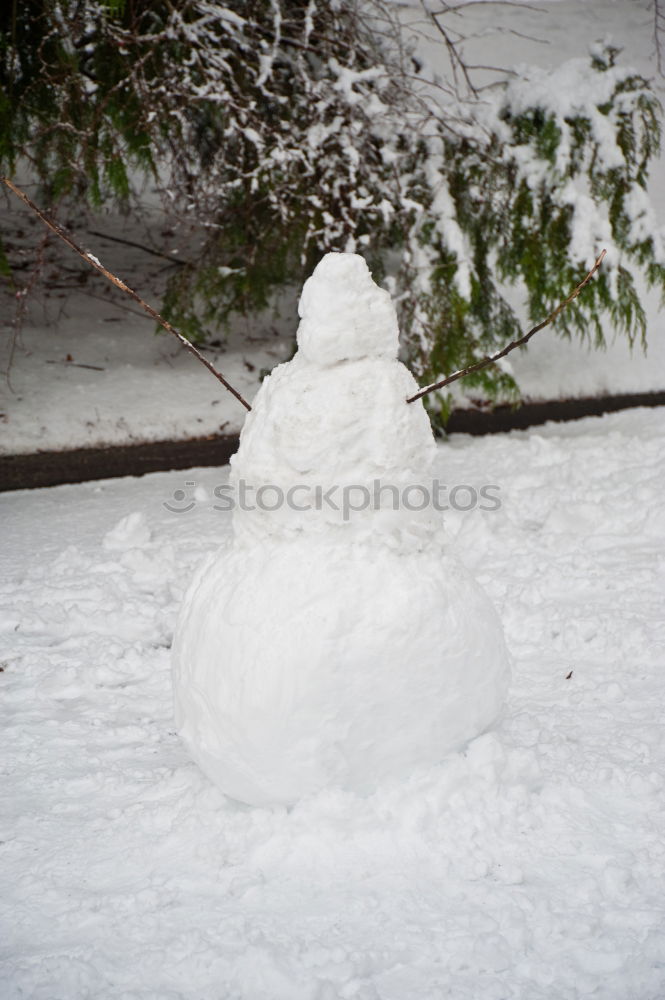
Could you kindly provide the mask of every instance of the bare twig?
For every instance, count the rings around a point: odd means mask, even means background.
[[[458,49],[459,40],[454,40],[449,32],[438,19],[446,11],[434,13],[427,8],[425,1],[421,0],[421,4],[430,21],[442,37],[446,46],[455,83],[458,81],[458,72],[462,76],[472,96],[477,98],[477,92],[470,75],[469,68]]]
[[[183,266],[191,266],[188,261],[180,258],[176,258],[169,254],[155,249],[135,241],[94,230],[88,230],[89,234],[114,242],[136,248],[154,256],[167,260],[172,264]]]
[[[51,238],[51,234],[47,230],[40,241],[37,251],[36,262],[26,284],[15,292],[16,304],[13,322],[9,354],[5,375],[8,387],[13,394],[14,390],[11,379],[11,374],[16,348],[26,316],[28,299],[44,268],[46,249]]]
[[[97,371],[105,371],[106,369],[102,367],[69,361],[46,360],[45,364],[59,364],[68,367],[73,367],[87,369]]]
[[[655,46],[657,68],[660,75],[664,75],[662,38],[665,33],[665,10],[663,7],[662,0],[654,0],[654,21],[653,34]]]
[[[92,253],[82,250],[56,222],[50,219],[7,177],[2,177],[2,181],[14,194],[38,216],[44,224],[83,259],[103,275],[113,284],[132,298],[150,316],[165,329],[177,337],[181,344],[201,362],[240,403],[249,411],[252,407],[243,397],[207,359],[197,350],[195,346],[178,331],[153,308],[141,299],[139,295],[100,263]]]
[[[423,388],[417,393],[407,399],[407,403],[412,403],[429,393],[442,388],[467,375],[480,370],[499,360],[516,348],[527,343],[532,336],[553,322],[561,313],[580,293],[597,271],[606,255],[607,251],[603,249],[592,268],[583,280],[576,287],[565,300],[560,303],[550,315],[520,338],[511,342],[500,351],[479,361],[453,373],[445,378],[437,382]]]

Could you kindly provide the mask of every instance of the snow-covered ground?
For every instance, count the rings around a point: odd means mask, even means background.
[[[54,248],[13,354],[10,385],[0,377],[0,453],[7,454],[238,432],[245,412],[195,360],[186,355],[168,335],[154,336],[152,321],[141,316],[137,307],[84,265],[62,245]],[[608,37],[623,50],[619,60],[652,78],[661,99],[665,93],[665,81],[657,73],[651,0],[539,0],[534,3],[460,5],[459,25],[470,37],[466,50],[470,62],[508,67],[531,63],[551,68],[570,58],[587,56],[591,44]],[[535,400],[665,390],[665,331],[658,297],[649,297],[648,354],[637,348],[631,353],[624,339],[608,333],[609,349],[603,353],[560,339],[551,327],[532,340],[527,351],[510,356],[514,371],[526,397]],[[191,234],[164,230],[165,222],[154,212],[155,193],[145,192],[142,219],[104,215],[73,229],[83,244],[157,307],[168,262],[90,233],[89,229],[143,242],[182,257]],[[279,316],[266,315],[247,324],[239,321],[226,353],[212,352],[210,358],[250,401],[256,391],[260,372],[289,356],[297,323],[295,297],[285,302]],[[3,229],[22,229],[26,258],[32,260],[44,228],[13,196],[7,195],[3,208]],[[8,295],[0,301],[0,372],[8,369],[15,302]],[[665,159],[653,165],[650,192],[658,218],[665,223]],[[445,74],[445,47],[421,39],[421,49],[429,65]],[[418,30],[426,28],[420,5],[413,0],[405,17]],[[54,268],[55,261],[70,270],[67,290]]]
[[[242,807],[223,797],[191,763],[173,730],[168,648],[179,602],[195,563],[230,530],[230,514],[214,511],[212,490],[228,472],[205,469],[4,495],[0,587],[3,783],[0,903],[3,997],[37,1000],[423,1000],[579,1000],[660,1000],[665,994],[665,750],[662,709],[665,698],[665,466],[665,412],[638,410],[485,439],[457,437],[439,448],[439,473],[446,484],[499,485],[501,510],[448,513],[452,548],[482,581],[501,613],[514,663],[512,688],[503,722],[441,765],[364,798],[333,790],[303,800],[291,810]]]

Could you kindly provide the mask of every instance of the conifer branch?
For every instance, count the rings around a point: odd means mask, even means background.
[[[2,182],[28,207],[35,213],[46,226],[85,261],[119,289],[127,294],[154,320],[179,340],[183,347],[196,357],[240,403],[249,411],[251,406],[214,366],[210,361],[201,354],[193,344],[135,292],[120,279],[106,268],[91,252],[82,250],[59,224],[45,215],[30,199],[30,198],[7,177],[1,177]]]
[[[603,249],[592,268],[583,280],[576,287],[566,299],[562,301],[546,319],[528,331],[525,335],[511,342],[500,351],[451,374],[445,378],[421,389],[415,394],[407,399],[407,403],[411,403],[434,391],[438,390],[467,375],[480,370],[499,360],[516,348],[525,345],[532,336],[553,322],[561,313],[580,293],[597,271],[606,255],[607,251]]]

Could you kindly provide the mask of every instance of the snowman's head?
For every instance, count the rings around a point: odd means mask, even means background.
[[[321,365],[328,365],[347,360],[366,358],[397,358],[399,332],[396,312],[389,293],[375,284],[364,258],[354,253],[327,253],[304,285],[299,304],[300,322],[297,335],[299,349],[308,361]]]

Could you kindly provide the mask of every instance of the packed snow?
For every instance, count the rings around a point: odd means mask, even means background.
[[[436,446],[422,402],[406,403],[418,385],[397,357],[399,327],[389,294],[374,283],[364,259],[357,254],[327,253],[303,287],[297,355],[264,380],[232,461],[231,484],[252,490],[252,503],[235,507],[233,538],[205,561],[185,599],[173,646],[176,724],[193,757],[226,794],[249,804],[294,803],[306,795],[329,787],[369,794],[381,783],[438,763],[489,727],[500,713],[508,684],[508,661],[500,623],[489,599],[444,545],[441,517],[423,495],[414,506],[410,494],[426,489]],[[341,489],[342,507],[322,503]],[[379,484],[374,507],[368,481]],[[298,489],[297,503],[287,503]]]
[[[458,436],[438,448],[435,472],[446,485],[500,486],[501,509],[445,512],[452,552],[478,577],[501,613],[514,666],[507,712],[494,729],[439,765],[365,795],[329,790],[305,798],[294,807],[246,808],[224,797],[191,760],[175,732],[169,661],[173,622],[195,565],[231,532],[231,513],[214,507],[228,471],[194,470],[4,495],[1,581],[3,782],[0,906],[3,997],[37,1000],[108,998],[169,1000],[440,1000],[554,1000],[596,996],[608,1000],[660,1000],[665,993],[665,745],[661,707],[665,699],[665,510],[665,415],[662,410],[639,410],[477,440]]]
[[[300,297],[298,309],[300,320],[297,332],[298,349],[307,362],[326,367],[334,365],[339,362],[367,358],[392,361],[396,360],[399,344],[399,330],[395,308],[388,292],[375,284],[369,276],[369,270],[363,258],[355,254],[330,253],[325,255],[305,284]]]

